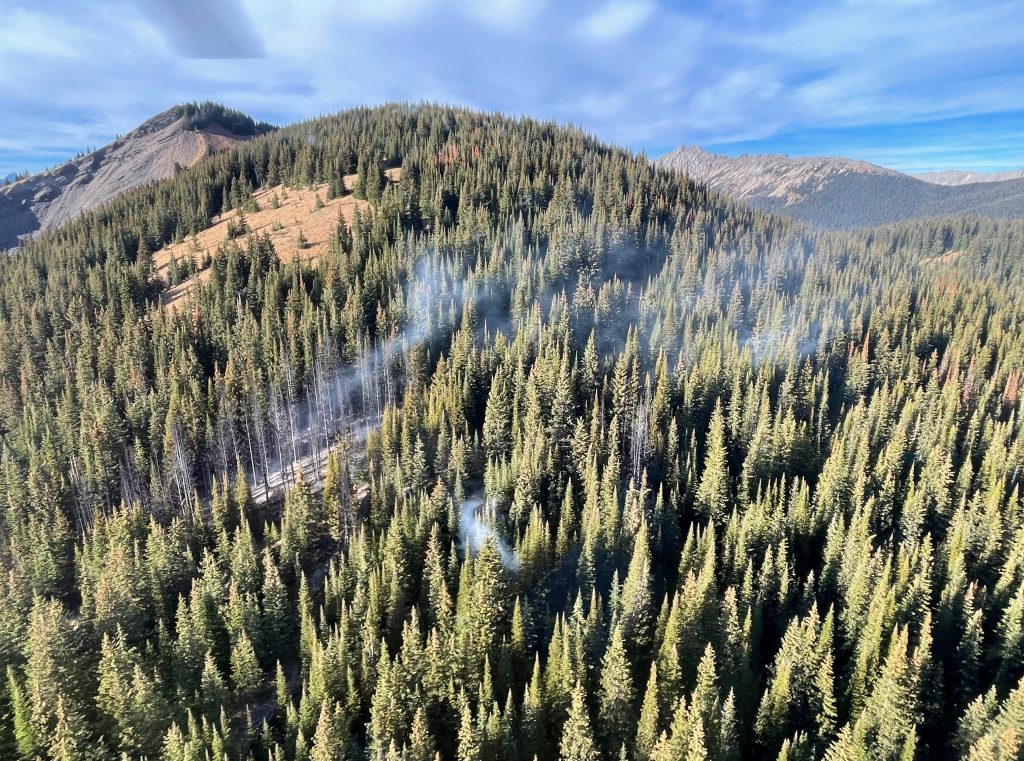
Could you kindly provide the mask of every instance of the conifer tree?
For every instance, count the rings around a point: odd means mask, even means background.
[[[55,761],[77,761],[84,757],[89,741],[84,732],[82,717],[69,715],[62,699],[58,699],[55,713],[56,721],[49,747],[49,757]]]
[[[563,728],[559,748],[559,758],[563,761],[598,761],[601,757],[594,739],[582,684],[578,681],[572,693],[572,700],[567,720]]]
[[[641,706],[635,741],[635,752],[638,758],[649,758],[657,743],[660,732],[659,690],[657,666],[652,664],[647,685]]]
[[[627,742],[635,721],[633,714],[634,695],[629,663],[627,659],[621,626],[616,626],[612,633],[610,641],[602,661],[598,697],[600,734],[606,755],[612,755]]]
[[[720,399],[716,404],[711,419],[707,441],[704,467],[699,485],[696,492],[695,503],[698,512],[707,519],[720,523],[725,520],[728,506],[730,502],[730,487],[725,435],[725,423]]]
[[[622,610],[621,623],[623,640],[629,643],[632,657],[636,659],[644,656],[651,641],[653,617],[653,597],[650,555],[647,524],[644,522],[637,533],[627,575],[622,588],[621,600]]]
[[[262,687],[263,675],[254,648],[247,634],[243,632],[233,646],[231,653],[231,679],[235,692],[240,698],[245,699],[255,694]]]
[[[1024,607],[1021,387],[1024,222],[1017,220],[937,219],[835,234],[737,208],[641,158],[560,126],[432,105],[354,109],[236,144],[172,178],[140,188],[0,258],[0,643],[0,757],[196,760],[427,759],[838,759],[1009,758],[1019,754]],[[357,191],[314,259],[280,260],[269,233],[253,234],[256,188],[269,188],[271,207],[295,206],[296,187],[310,188],[302,213],[317,214],[315,194],[343,195],[354,171]],[[210,106],[195,106],[188,119],[208,119]]]

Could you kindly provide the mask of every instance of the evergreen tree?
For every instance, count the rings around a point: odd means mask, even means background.
[[[572,701],[568,717],[563,729],[559,749],[559,758],[563,761],[598,761],[601,756],[593,737],[588,710],[585,700],[585,693],[579,681],[572,693]]]
[[[602,661],[598,697],[600,734],[606,755],[612,755],[627,742],[634,723],[633,710],[634,696],[629,663],[627,659],[621,626],[616,626],[612,633],[610,641]]]
[[[724,417],[720,400],[717,400],[711,419],[707,441],[704,467],[696,493],[695,505],[699,513],[707,519],[720,523],[725,520],[730,499],[731,490],[727,460]]]
[[[0,666],[0,756],[197,759],[528,759],[1009,758],[1019,754],[1024,558],[1021,421],[1024,222],[952,217],[835,234],[744,210],[634,155],[556,125],[436,106],[398,105],[344,112],[244,141],[171,178],[135,190],[0,259]],[[270,233],[253,234],[263,202],[307,216],[354,182],[354,192],[314,257],[279,257]]]

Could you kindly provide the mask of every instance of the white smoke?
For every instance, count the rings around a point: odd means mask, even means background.
[[[493,540],[497,548],[503,564],[507,570],[515,572],[520,568],[519,560],[515,553],[493,527],[495,512],[495,504],[493,499],[485,501],[478,497],[474,497],[463,502],[460,514],[460,538],[462,549],[470,554],[477,554],[484,543],[489,540]]]

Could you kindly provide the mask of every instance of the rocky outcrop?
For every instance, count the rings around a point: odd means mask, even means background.
[[[993,173],[951,170],[923,173],[918,173],[910,175],[918,179],[935,184],[952,186],[979,183],[1024,179],[1024,169]]]
[[[94,209],[132,188],[148,182],[172,176],[179,168],[191,166],[212,153],[230,148],[238,142],[268,129],[268,125],[257,124],[247,117],[219,106],[176,106],[158,115],[105,147],[47,171],[0,187],[0,250],[16,246],[21,239],[57,226],[87,210]]]

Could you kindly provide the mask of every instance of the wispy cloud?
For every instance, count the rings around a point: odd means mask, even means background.
[[[1024,38],[1024,13],[1000,0],[911,2],[860,0],[830,3],[795,0],[727,0],[683,5],[667,0],[497,0],[486,4],[466,0],[218,0],[240,23],[160,25],[153,5],[183,7],[175,0],[9,0],[0,6],[0,85],[4,118],[0,123],[0,170],[36,168],[88,146],[99,145],[177,101],[211,98],[280,124],[365,103],[434,100],[574,122],[603,138],[654,154],[680,143],[700,143],[732,152],[752,148],[788,152],[857,152],[856,157],[920,168],[1024,164],[1022,152],[999,137],[1024,132],[1024,70],[1019,41]],[[945,123],[967,125],[957,129],[928,126]]]
[[[16,57],[32,59],[68,59],[77,57],[76,38],[80,33],[64,20],[33,9],[21,7],[10,7],[7,13],[0,12],[0,49],[4,58],[13,64]]]
[[[486,2],[479,2],[475,0],[463,0],[462,8],[469,17],[476,19],[496,29],[519,33],[523,25],[535,19],[545,4],[545,0],[490,0]]]
[[[578,28],[583,35],[595,41],[604,42],[625,37],[637,30],[655,11],[654,3],[647,0],[611,0],[585,19]]]
[[[398,23],[409,21],[415,17],[427,7],[429,3],[425,0],[342,0],[331,4],[338,9],[339,13],[351,19],[362,20],[372,20],[377,22]],[[292,12],[302,13],[302,4],[295,4],[292,8]]]

